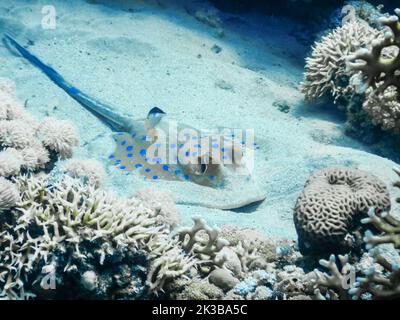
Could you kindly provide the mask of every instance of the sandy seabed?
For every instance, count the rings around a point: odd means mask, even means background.
[[[116,169],[107,165],[108,156],[114,148],[110,130],[33,66],[4,47],[0,47],[0,76],[12,79],[16,84],[18,97],[25,102],[27,109],[39,118],[51,115],[61,119],[70,119],[80,131],[81,143],[74,157],[96,159],[105,164],[108,174],[107,187],[127,196],[141,187],[154,186],[171,191],[180,209],[185,224],[194,216],[201,216],[211,225],[231,224],[255,227],[270,235],[295,239],[296,235],[291,213],[296,199],[310,174],[318,169],[330,166],[345,165],[371,172],[387,183],[395,197],[391,184],[397,179],[392,169],[396,163],[369,152],[368,148],[344,135],[342,122],[331,115],[305,106],[298,85],[302,78],[304,58],[308,49],[293,34],[300,26],[283,18],[259,16],[252,14],[240,16],[221,14],[221,27],[217,28],[196,19],[193,14],[197,7],[186,7],[183,1],[130,1],[130,6],[114,0],[111,6],[105,1],[51,1],[57,12],[56,29],[44,30],[41,25],[42,17],[41,9],[48,1],[20,1],[16,3],[0,2],[0,26],[13,32],[20,40],[30,44],[29,50],[51,65],[79,89],[113,106],[119,112],[143,118],[152,106],[159,106],[173,118],[197,128],[216,128],[221,127],[254,129],[259,148],[256,155],[254,177],[267,197],[264,202],[234,211],[211,209],[206,206],[232,201],[238,194],[246,198],[253,190],[243,190],[239,184],[235,193],[226,194],[185,182],[145,182],[140,175],[125,175]]]

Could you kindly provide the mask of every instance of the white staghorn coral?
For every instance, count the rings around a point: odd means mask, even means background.
[[[20,199],[19,192],[15,185],[11,182],[1,177],[0,178],[0,213],[13,207],[14,207],[19,200]]]
[[[70,175],[71,177],[81,179],[84,183],[88,183],[93,185],[98,188],[104,183],[105,177],[105,172],[103,167],[101,163],[97,161],[88,159],[89,160],[79,159],[73,159],[68,161],[65,165],[62,166],[62,171],[66,174]]]
[[[97,250],[98,264],[102,266],[107,256],[112,255],[116,250],[125,256],[141,251],[148,252],[152,270],[148,280],[150,292],[155,293],[162,289],[167,279],[180,276],[196,263],[195,258],[187,255],[177,245],[177,241],[168,237],[169,229],[165,226],[156,222],[154,210],[136,198],[125,199],[101,190],[90,184],[84,184],[80,180],[65,176],[57,183],[49,185],[48,176],[22,176],[14,179],[22,198],[7,218],[13,223],[2,226],[0,241],[0,285],[0,295],[12,298],[19,297],[26,298],[27,286],[32,285],[24,280],[31,275],[37,273],[40,265],[54,263],[57,268],[57,262],[74,258],[82,263],[87,259],[93,259],[93,248],[87,252],[86,242],[93,243],[90,248],[96,243],[100,246]],[[60,260],[59,254],[65,254],[66,257]]]
[[[349,84],[350,75],[346,70],[346,57],[360,48],[368,45],[372,41],[380,35],[379,31],[371,27],[364,21],[360,19],[355,19],[354,21],[350,21],[332,31],[332,32],[322,38],[321,41],[316,43],[312,50],[311,56],[306,59],[306,63],[304,75],[304,81],[301,85],[301,89],[307,100],[315,100],[321,97],[326,93],[330,93],[334,97],[335,101],[340,97],[347,94],[352,93],[353,90]]]
[[[41,140],[46,147],[56,152],[63,159],[71,157],[73,152],[73,148],[79,145],[79,138],[77,133],[75,129],[69,121],[64,120],[60,120],[50,117],[46,117],[42,122],[39,127],[38,132]]]

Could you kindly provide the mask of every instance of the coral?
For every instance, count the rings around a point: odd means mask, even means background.
[[[102,273],[117,268],[116,263],[121,260],[128,265],[134,266],[141,255],[141,251],[147,252],[148,259],[142,265],[151,264],[150,291],[161,289],[166,277],[181,275],[191,265],[193,258],[183,255],[183,251],[176,247],[176,241],[169,244],[168,229],[156,222],[154,211],[136,199],[123,199],[67,176],[62,177],[59,182],[49,185],[48,176],[20,177],[14,181],[20,192],[21,198],[14,209],[7,212],[3,218],[7,223],[1,225],[0,250],[0,294],[9,298],[25,298],[43,294],[39,288],[32,287],[25,279],[36,277],[43,278],[40,271],[42,266],[53,265],[61,282],[66,286],[72,281],[81,284],[76,287],[88,286],[89,279],[94,284],[91,274],[84,280],[80,281],[82,268],[96,273],[98,288],[91,294],[110,297],[110,289],[116,286],[115,277],[110,280],[108,275]],[[109,284],[108,288],[99,289],[105,282]],[[174,261],[179,261],[181,265],[174,265]],[[173,269],[174,274],[165,272]],[[120,267],[124,264],[119,262]],[[125,281],[126,285],[131,286]]]
[[[246,300],[268,300],[272,299],[274,294],[273,291],[265,286],[260,286],[256,288],[253,293],[250,293],[246,298]]]
[[[348,255],[343,256],[339,254],[338,258],[340,262],[340,267],[336,262],[336,257],[332,254],[328,260],[321,259],[320,263],[324,268],[328,269],[330,274],[324,273],[316,269],[315,272],[317,278],[316,280],[317,288],[315,292],[318,299],[325,300],[326,296],[321,293],[321,287],[327,290],[326,294],[328,295],[329,299],[334,300],[340,299],[341,300],[346,300],[350,299],[348,291],[352,283],[348,283],[349,281],[349,274],[354,273],[354,267],[348,263],[349,259]]]
[[[20,199],[19,192],[15,185],[11,182],[1,177],[0,178],[0,214],[4,213],[3,212],[16,206],[17,203]]]
[[[363,107],[375,125],[379,125],[385,130],[389,130],[397,134],[400,132],[400,56],[399,52],[400,48],[400,22],[399,24],[400,9],[395,9],[396,16],[384,17],[379,18],[379,22],[386,27],[383,37],[378,37],[371,43],[370,47],[357,50],[354,54],[349,55],[347,59],[347,69],[351,72],[360,72],[366,85],[369,87],[366,91]]]
[[[0,176],[4,177],[8,177],[16,175],[20,173],[21,168],[23,164],[22,159],[22,155],[15,149],[11,148],[8,148],[1,151],[0,152]]]
[[[301,89],[304,94],[306,99],[311,101],[320,98],[326,93],[330,93],[336,101],[338,98],[347,94],[351,94],[354,89],[349,84],[350,75],[346,70],[346,60],[347,56],[355,52],[360,48],[366,46],[379,36],[379,31],[371,27],[364,21],[360,19],[354,19],[337,28],[317,42],[313,48],[311,56],[306,59],[306,63],[304,77],[304,81],[301,85]]]
[[[173,291],[179,291],[178,293],[173,295],[173,298],[177,300],[214,300],[221,299],[224,295],[223,291],[215,285],[211,284],[205,279],[193,278],[195,279],[188,280],[180,279],[176,281],[175,287]],[[181,290],[178,290],[177,287],[181,287]]]
[[[229,225],[225,225],[221,227],[220,236],[228,241],[232,248],[239,245],[240,242],[245,243],[252,243],[253,247],[257,248],[258,254],[265,262],[270,262],[275,261],[278,257],[277,252],[277,248],[282,247],[292,247],[294,243],[289,240],[283,239],[277,239],[269,237],[262,233],[258,230],[254,228],[241,228],[237,226]]]
[[[74,178],[81,179],[84,183],[88,183],[93,185],[98,188],[101,187],[104,182],[105,178],[105,172],[102,164],[94,160],[73,159],[68,161],[65,165],[62,166],[62,172],[69,175]]]
[[[261,256],[259,255],[257,247],[251,242],[244,242],[240,241],[237,246],[233,248],[234,251],[237,255],[238,256],[241,263],[241,268],[244,272],[248,272],[249,270],[253,268],[254,264],[256,264],[257,261],[261,259]]]
[[[146,283],[149,287],[150,291],[156,293],[161,290],[165,287],[168,281],[178,278],[182,276],[189,271],[192,267],[196,265],[197,261],[193,256],[189,256],[185,254],[179,247],[172,247],[172,249],[154,259],[150,266]]]
[[[48,118],[41,123],[27,112],[18,101],[15,95],[15,90],[9,81],[0,78],[0,176],[6,177],[15,176],[21,173],[29,172],[33,172],[50,167],[57,158],[64,158],[72,156],[73,149],[78,143],[77,133],[71,124],[67,121],[61,121],[56,119]]]
[[[293,265],[286,265],[282,271],[277,272],[277,277],[276,282],[274,286],[275,291],[279,292],[279,293],[284,295],[285,298],[290,298],[301,295],[309,295],[313,291],[312,289],[313,285],[312,278],[309,274],[305,274],[303,270]]]
[[[234,287],[235,293],[240,295],[245,296],[250,293],[255,291],[257,286],[257,280],[253,278],[246,278],[246,279],[239,283]]]
[[[375,235],[370,231],[368,229],[365,236],[365,241],[370,247],[379,244],[389,243],[393,243],[396,248],[400,248],[400,220],[396,219],[393,215],[387,212],[382,213],[377,216],[376,211],[373,207],[369,212],[368,217],[363,219],[362,222],[366,224],[370,224],[381,234]]]
[[[5,78],[0,78],[0,120],[13,120],[22,118],[30,122],[33,118],[23,107],[16,97],[15,94],[15,88],[12,82]]]
[[[400,134],[400,102],[398,89],[393,86],[389,86],[385,91],[381,92],[374,92],[373,88],[369,87],[366,91],[366,95],[365,100],[363,104],[363,110],[368,114],[371,119],[372,123],[375,125],[381,126],[383,130],[387,130],[392,132],[396,134]]]
[[[73,148],[79,145],[79,138],[77,133],[75,129],[69,121],[64,120],[60,120],[50,117],[46,117],[41,123],[38,129],[38,133],[44,145],[51,150],[57,153],[63,159],[71,157],[73,152]]]
[[[219,237],[220,230],[215,227],[209,227],[202,218],[193,218],[194,224],[192,227],[182,227],[177,230],[176,233],[183,249],[186,253],[195,255],[198,259],[202,261],[202,267],[208,267],[208,272],[215,267],[222,267],[225,261],[224,257],[221,259],[217,257],[218,252],[224,247],[230,244],[228,241]]]
[[[385,250],[379,246],[370,251],[370,255],[374,258],[374,265],[363,271],[363,276],[358,276],[353,286],[349,291],[349,293],[353,299],[373,299],[377,300],[386,299],[395,299],[400,297],[400,258],[398,253],[396,259],[392,259],[388,260],[385,256]]]
[[[169,192],[163,191],[153,188],[144,188],[136,192],[133,196],[134,197],[146,203],[150,207],[157,212],[157,216],[158,222],[168,225],[173,229],[180,224],[181,218],[172,196]]]
[[[376,38],[371,44],[371,48],[364,48],[360,49],[352,55],[347,58],[347,66],[350,71],[361,71],[365,78],[366,83],[374,88],[378,92],[384,92],[389,86],[394,86],[399,89],[400,85],[400,78],[398,74],[400,66],[400,57],[398,54],[400,43],[400,24],[397,17],[400,16],[400,9],[395,10],[397,16],[383,17],[379,19],[381,24],[388,27],[383,38]]]
[[[341,167],[325,168],[316,172],[308,179],[303,190],[296,203],[294,211],[294,219],[300,251],[304,254],[318,254],[321,250],[335,252],[347,251],[357,245],[357,229],[361,227],[360,218],[366,216],[370,207],[376,207],[379,212],[390,210],[390,197],[386,186],[383,182],[373,175],[360,170]]]
[[[218,252],[216,257],[217,261],[220,261],[225,260],[223,267],[231,271],[235,276],[239,277],[241,276],[243,271],[242,267],[242,263],[239,258],[235,251],[235,247],[225,246]]]
[[[210,272],[209,277],[208,275],[209,282],[215,285],[225,291],[227,291],[235,287],[239,281],[237,278],[235,278],[229,270],[220,268],[216,267],[218,268],[216,268]]]
[[[316,271],[317,277],[317,282],[316,299],[361,299],[365,300],[376,299],[392,299],[400,297],[400,255],[398,250],[400,247],[399,235],[400,231],[400,221],[391,214],[386,212],[378,212],[372,207],[369,211],[367,218],[362,219],[362,223],[366,224],[373,228],[377,235],[373,234],[373,231],[367,230],[365,234],[364,241],[368,250],[353,266],[349,264],[349,256],[339,256],[340,268],[336,263],[335,255],[331,255],[329,261],[321,260],[319,263],[330,271],[330,275]],[[395,183],[395,187],[400,187],[400,183]],[[400,171],[395,169],[396,173],[400,176]]]

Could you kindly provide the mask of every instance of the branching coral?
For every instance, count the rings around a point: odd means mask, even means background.
[[[361,72],[365,82],[369,87],[366,91],[366,96],[363,104],[363,108],[370,116],[374,124],[382,126],[383,129],[392,131],[398,134],[400,131],[400,36],[400,24],[399,19],[400,13],[400,9],[395,9],[396,16],[382,17],[379,20],[382,25],[387,27],[383,37],[379,37],[372,41],[370,47],[360,49],[347,58],[347,69],[351,72]]]
[[[365,264],[359,261],[360,268],[349,267],[348,258],[339,256],[342,267],[341,271],[335,262],[335,258],[332,254],[329,261],[321,260],[320,264],[330,270],[330,275],[316,271],[317,275],[317,298],[323,299],[327,297],[322,295],[320,289],[326,290],[328,288],[329,296],[332,300],[338,298],[345,299],[392,299],[400,297],[400,256],[398,250],[400,247],[400,221],[390,213],[382,212],[377,212],[374,208],[370,208],[367,218],[362,219],[363,223],[368,225],[375,229],[376,234],[368,230],[365,235],[364,240],[366,247],[369,251],[367,256],[371,261]],[[400,188],[400,183],[396,183],[395,186]],[[395,169],[396,173],[400,174],[399,170]],[[360,275],[356,279],[356,273]]]
[[[394,264],[390,263],[385,257],[381,249],[375,248],[369,253],[373,256],[375,264],[379,266],[384,271],[377,270],[374,266],[363,272],[363,276],[358,277],[355,282],[353,288],[349,289],[349,293],[353,299],[359,299],[366,296],[375,299],[394,299],[400,297],[400,263]]]
[[[377,229],[380,235],[375,235],[370,231],[366,231],[365,242],[371,246],[387,243],[393,243],[395,247],[400,248],[400,221],[394,217],[394,216],[387,212],[382,213],[378,215],[376,214],[374,209],[371,209],[369,213],[369,217],[362,220],[363,223],[372,225],[376,229]]]
[[[192,227],[182,227],[176,231],[179,240],[184,251],[189,254],[194,254],[198,259],[202,261],[202,265],[210,267],[212,270],[215,266],[222,267],[224,262],[224,258],[218,259],[217,253],[230,243],[224,239],[218,237],[219,233],[219,229],[215,227],[213,228],[208,226],[205,221],[199,218],[193,218],[194,224]]]
[[[380,22],[385,26],[389,27],[390,30],[386,30],[384,37],[375,39],[371,44],[371,49],[363,48],[348,57],[347,62],[348,69],[362,72],[368,85],[371,86],[377,90],[377,92],[382,92],[390,86],[400,87],[400,76],[398,72],[400,67],[400,57],[398,54],[400,43],[400,24],[398,20],[400,15],[400,9],[395,10],[397,16],[383,17],[380,18]],[[389,52],[393,50],[396,52]]]
[[[26,279],[35,274],[39,273],[38,268],[43,265],[54,264],[56,269],[61,269],[57,263],[63,262],[62,268],[68,268],[68,257],[73,257],[81,262],[94,254],[88,243],[98,243],[97,256],[98,268],[102,268],[105,259],[115,251],[125,250],[124,257],[130,252],[151,251],[152,274],[151,279],[162,280],[159,284],[150,284],[150,290],[160,290],[166,278],[183,274],[191,264],[190,258],[185,256],[172,244],[168,244],[168,229],[156,222],[154,211],[136,199],[124,199],[98,189],[89,184],[83,184],[78,180],[65,176],[57,184],[49,185],[46,176],[41,177],[20,177],[14,181],[21,193],[21,199],[15,208],[4,217],[5,223],[1,225],[0,250],[0,283],[1,295],[11,298],[26,298],[27,287]],[[36,293],[34,288],[28,288]]]
[[[337,264],[335,255],[331,255],[329,260],[320,259],[320,265],[329,270],[329,274],[322,272],[318,270],[314,270],[317,278],[316,281],[318,289],[316,289],[316,294],[317,298],[323,300],[327,297],[321,293],[320,288],[323,287],[328,290],[326,293],[329,297],[329,299],[334,300],[340,299],[341,300],[345,300],[349,299],[348,289],[349,289],[351,285],[349,276],[353,273],[355,278],[354,267],[348,262],[349,260],[348,254],[344,256],[340,255],[338,257],[340,265]]]
[[[304,81],[301,85],[301,89],[307,100],[315,100],[321,97],[326,93],[331,93],[335,100],[344,95],[352,93],[353,89],[349,84],[349,75],[346,69],[346,57],[360,48],[366,46],[379,36],[379,31],[371,27],[364,21],[360,19],[354,19],[337,28],[317,42],[313,48],[311,56],[306,59]]]

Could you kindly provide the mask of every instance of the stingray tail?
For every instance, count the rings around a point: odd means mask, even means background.
[[[116,113],[108,106],[92,98],[67,82],[58,72],[48,65],[41,61],[41,60],[19,44],[11,35],[6,33],[4,36],[5,41],[19,52],[19,54],[29,61],[33,65],[40,69],[45,74],[58,86],[64,90],[69,95],[78,102],[85,108],[105,123],[112,129],[116,131],[126,131],[126,129],[129,125],[129,119]]]

